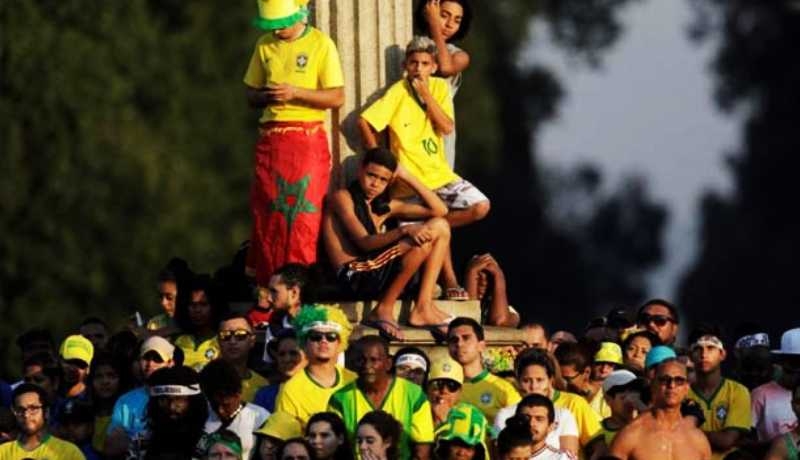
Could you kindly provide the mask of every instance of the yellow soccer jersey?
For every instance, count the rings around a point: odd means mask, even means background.
[[[461,401],[471,404],[479,408],[485,416],[487,420],[495,420],[498,411],[502,408],[516,404],[522,399],[516,389],[507,381],[490,373],[488,370],[484,369],[480,374],[469,380],[464,382],[461,397]]]
[[[390,148],[394,154],[398,156],[399,163],[425,185],[431,189],[435,189],[460,179],[450,167],[445,157],[443,136],[435,131],[432,122],[417,101],[407,80],[403,79],[388,88],[384,96],[368,107],[361,115],[376,131],[383,131],[388,125],[390,136]],[[454,115],[452,102],[447,81],[436,77],[429,77],[428,87],[433,97],[448,116],[452,119]]]
[[[344,87],[344,80],[338,52],[331,38],[314,27],[308,26],[302,36],[290,42],[279,40],[270,33],[261,36],[257,42],[244,78],[244,83],[251,88],[263,88],[270,84],[287,84],[306,89],[326,89]],[[272,121],[323,121],[325,117],[325,110],[291,103],[266,106],[260,119],[261,123]]]
[[[242,379],[242,400],[248,402],[252,403],[254,400],[256,392],[261,388],[269,384],[268,380],[256,372],[248,369],[249,375],[247,378]]]
[[[705,417],[705,422],[700,428],[705,432],[715,432],[729,429],[740,430],[745,432],[749,431],[752,425],[751,418],[751,407],[750,394],[747,388],[741,384],[732,380],[723,378],[719,386],[710,399],[706,399],[691,387],[688,397],[698,403],[702,409]],[[714,451],[712,456],[714,460],[723,458],[728,452],[722,452]]]
[[[417,385],[405,379],[396,377],[392,381],[384,399],[379,407],[374,407],[371,402],[364,394],[355,381],[341,388],[332,395],[328,404],[328,410],[336,413],[344,420],[347,431],[354,445],[356,429],[359,421],[365,414],[374,410],[382,410],[391,415],[400,422],[404,428],[399,445],[399,459],[410,459],[412,453],[410,447],[411,443],[421,444],[433,442],[434,426],[430,405],[423,390]]]
[[[198,343],[193,335],[189,334],[185,334],[175,338],[174,345],[182,349],[184,356],[184,365],[192,368],[199,373],[205,365],[217,358],[220,354],[220,346],[215,335]]]
[[[578,428],[578,435],[580,447],[584,447],[597,437],[602,434],[601,420],[599,416],[591,407],[583,397],[572,393],[555,390],[552,399],[554,406],[568,409],[574,417]]]
[[[51,435],[46,435],[43,441],[36,449],[29,451],[22,448],[18,441],[6,442],[0,446],[0,460],[18,460],[22,459],[41,460],[85,460],[84,456],[77,446],[69,442],[60,439]]]
[[[353,372],[345,368],[337,367],[337,380],[333,387],[324,388],[311,378],[306,369],[294,375],[281,386],[276,399],[275,408],[276,412],[282,411],[294,416],[299,420],[304,427],[310,417],[315,413],[326,411],[331,395],[341,388],[355,380],[358,376]]]
[[[601,387],[589,403],[591,408],[600,416],[601,420],[612,416],[610,405],[609,407],[604,397],[604,392]]]

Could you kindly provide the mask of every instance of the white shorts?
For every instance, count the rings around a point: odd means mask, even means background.
[[[455,210],[466,209],[480,202],[487,202],[490,200],[480,190],[468,181],[464,179],[460,179],[433,190],[444,203],[448,209]],[[415,195],[402,200],[409,203],[417,203],[421,204],[422,200],[419,196]]]

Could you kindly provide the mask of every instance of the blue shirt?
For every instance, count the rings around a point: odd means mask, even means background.
[[[146,410],[149,399],[149,394],[146,387],[140,387],[123,394],[115,403],[111,418],[107,432],[109,434],[118,428],[122,428],[131,439],[146,429]]]
[[[11,399],[12,391],[10,385],[4,381],[0,380],[0,407],[10,407],[12,402]]]
[[[280,385],[279,383],[275,383],[263,387],[258,390],[254,398],[253,404],[262,407],[271,413],[275,412],[275,403]]]

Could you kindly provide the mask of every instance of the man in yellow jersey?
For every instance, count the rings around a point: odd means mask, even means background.
[[[275,410],[285,412],[297,418],[304,426],[312,415],[326,410],[331,394],[356,379],[357,375],[351,371],[337,365],[337,356],[346,348],[351,330],[351,325],[342,311],[338,308],[318,306],[306,306],[300,312],[293,322],[299,342],[305,351],[308,362],[306,368],[293,376],[281,386],[276,399]]]
[[[523,395],[540,394],[550,398],[555,408],[555,421],[547,439],[548,445],[582,456],[584,452],[592,454],[601,441],[601,431],[600,418],[583,397],[573,393],[557,391],[553,385],[555,373],[554,359],[549,356],[547,351],[539,349],[527,349],[518,355],[515,361],[515,371],[520,391]],[[517,404],[500,409],[494,421],[494,428],[497,433],[506,427],[506,421],[516,413]]]
[[[53,436],[48,432],[45,414],[48,410],[45,391],[33,383],[23,383],[16,388],[13,393],[13,405],[12,410],[15,415],[19,433],[18,439],[0,445],[0,460],[16,460],[20,459],[43,460],[57,459],[62,460],[84,460],[85,458],[77,446]]]
[[[398,458],[404,460],[415,459],[429,459],[434,430],[430,405],[421,387],[401,377],[395,377],[391,375],[392,362],[389,352],[389,343],[382,336],[364,336],[358,342],[356,364],[358,375],[357,379],[333,393],[328,403],[328,410],[338,414],[343,420],[352,444],[354,442],[359,420],[366,414],[374,410],[381,410],[391,415],[400,422],[403,428],[398,444]]]
[[[254,22],[255,26],[267,32],[258,39],[244,78],[248,102],[251,107],[261,109],[260,136],[255,150],[255,172],[251,195],[251,210],[253,218],[253,228],[247,264],[250,274],[255,274],[259,286],[266,286],[273,272],[288,262],[297,262],[309,265],[315,262],[323,199],[328,187],[331,161],[327,137],[323,125],[327,110],[340,107],[344,101],[344,81],[337,48],[329,36],[307,24],[307,0],[258,0],[259,15]]]
[[[484,414],[488,420],[493,420],[501,408],[515,404],[521,399],[519,393],[509,382],[490,373],[483,365],[482,354],[485,350],[484,331],[481,325],[472,318],[457,317],[448,325],[448,349],[451,357],[462,365],[465,380],[462,392],[462,401],[469,403],[479,408]]]
[[[751,404],[749,391],[741,383],[722,377],[720,365],[727,355],[716,327],[700,327],[691,333],[689,340],[692,360],[695,364],[696,380],[691,386],[688,397],[700,404],[706,420],[700,428],[704,431],[713,450],[713,459],[720,459],[735,448],[752,426],[751,419]]]
[[[249,354],[255,344],[255,336],[251,327],[245,316],[238,314],[229,314],[223,318],[220,323],[217,338],[220,345],[221,358],[233,365],[241,377],[242,384],[241,399],[246,402],[254,402],[254,396],[260,388],[268,384],[267,380],[259,374],[247,367]]]
[[[435,43],[428,37],[416,37],[407,45],[404,65],[406,77],[389,87],[384,95],[364,110],[359,121],[359,128],[366,150],[378,147],[378,134],[388,128],[391,151],[397,155],[400,164],[427,187],[436,192],[449,208],[446,218],[452,227],[459,227],[482,219],[488,214],[490,207],[489,199],[473,185],[456,174],[450,167],[445,157],[443,136],[453,132],[455,124],[452,100],[447,81],[441,78],[431,76],[437,69]],[[458,284],[451,260],[447,256],[443,271],[443,277],[448,296],[454,300],[467,300],[467,293]],[[398,195],[408,196],[412,193],[406,186],[396,191]]]

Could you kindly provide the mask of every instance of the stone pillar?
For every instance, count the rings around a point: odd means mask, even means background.
[[[357,131],[356,120],[363,107],[373,101],[384,87],[400,78],[402,74],[403,47],[412,38],[412,0],[316,0],[310,3],[312,10],[311,18],[315,26],[329,35],[336,44],[341,57],[345,80],[345,105],[340,109],[332,113],[327,127],[330,134],[333,165],[331,187],[342,185],[343,180],[352,178],[355,166],[354,156],[360,148],[360,139]]]

